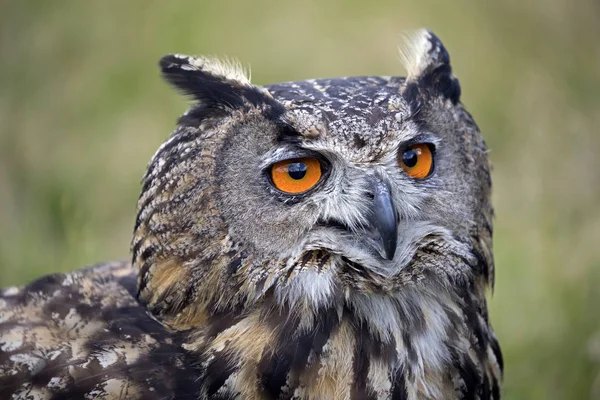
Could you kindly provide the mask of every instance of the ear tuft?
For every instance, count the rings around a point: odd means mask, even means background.
[[[430,30],[422,29],[411,34],[407,34],[405,44],[399,48],[401,61],[408,73],[407,80],[416,80],[420,77],[432,71],[437,67],[445,65],[449,65],[449,55],[442,43]]]
[[[201,71],[214,77],[232,82],[236,82],[241,85],[251,86],[249,75],[243,67],[240,62],[234,59],[226,58],[222,59],[203,57],[196,57],[177,54],[173,55],[167,55],[160,60],[160,64],[163,74],[174,68],[190,71]]]
[[[227,105],[231,107],[240,107],[243,103],[242,90],[252,87],[250,82],[241,69],[231,62],[222,62],[215,59],[199,58],[182,55],[167,55],[162,58],[159,63],[164,78],[183,93],[192,96],[201,104],[208,107]]]
[[[167,55],[162,58],[159,63],[163,74],[167,75],[171,72],[176,72],[177,70],[188,71],[198,71],[210,75],[216,79],[228,81],[246,86],[251,86],[249,75],[238,60],[226,58],[222,59],[203,57],[195,57],[177,54],[172,55]]]
[[[458,102],[460,95],[460,84],[456,78],[452,73],[449,54],[440,39],[429,30],[423,29],[407,36],[406,44],[399,48],[400,52],[400,57],[407,72],[407,83],[413,82],[417,83],[419,87],[435,95],[442,95],[450,100],[454,103]]]
[[[228,110],[245,108],[249,106],[260,107],[267,105],[273,105],[274,101],[269,93],[264,89],[252,85],[246,72],[238,62],[227,59],[221,60],[202,57],[194,57],[182,55],[167,55],[160,60],[159,65],[164,78],[179,90],[185,94],[192,96],[198,103],[191,113],[184,115],[189,123],[195,123],[207,116],[217,114]]]

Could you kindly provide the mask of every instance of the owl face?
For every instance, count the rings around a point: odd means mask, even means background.
[[[155,265],[174,261],[192,276],[206,279],[207,271],[221,271],[218,280],[226,276],[236,293],[256,298],[266,293],[270,287],[296,294],[292,302],[304,297],[332,297],[333,291],[377,289],[398,290],[399,274],[414,260],[418,250],[432,241],[447,241],[454,257],[458,243],[470,247],[478,230],[491,228],[490,183],[485,144],[474,122],[459,102],[460,86],[451,72],[448,54],[436,37],[428,33],[419,36],[405,56],[409,77],[361,77],[313,80],[258,87],[251,85],[237,67],[211,60],[181,56],[167,56],[160,62],[165,78],[198,102],[180,119],[180,126],[157,152],[145,176],[133,246],[134,262],[140,270],[143,293],[145,277]],[[433,265],[429,274],[438,273]]]
[[[396,274],[410,259],[416,248],[429,235],[469,234],[465,221],[473,220],[472,186],[464,166],[467,161],[461,147],[459,133],[453,130],[454,123],[444,118],[444,99],[439,99],[433,119],[427,119],[432,110],[416,109],[401,95],[405,81],[381,78],[349,78],[276,85],[266,88],[284,108],[274,121],[260,113],[255,118],[232,129],[232,134],[219,156],[222,206],[232,224],[231,234],[272,257],[297,259],[310,250],[324,250],[334,257],[343,257],[379,274],[390,276]]]
[[[397,93],[382,85],[384,80],[372,79],[373,83],[357,80],[307,83],[297,90],[302,93],[286,94],[287,84],[267,88],[284,107],[277,120],[270,120],[261,112],[250,121],[231,128],[230,138],[219,153],[218,181],[222,182],[220,197],[227,221],[237,221],[230,226],[231,235],[271,258],[297,259],[310,250],[323,250],[335,257],[344,257],[381,273],[391,273],[402,266],[404,247],[422,233],[413,229],[421,222],[429,222],[418,211],[435,188],[433,181],[439,136],[419,128],[411,119],[410,110]],[[381,99],[380,104],[361,103],[370,84],[384,87],[374,94]],[[329,108],[317,94],[326,95],[330,103],[356,107],[349,111],[339,108]],[[301,94],[315,98],[308,106],[297,101]],[[336,90],[331,95],[325,90],[320,91],[315,85]],[[395,110],[390,107],[389,100],[399,102]],[[340,94],[340,87],[348,90]]]

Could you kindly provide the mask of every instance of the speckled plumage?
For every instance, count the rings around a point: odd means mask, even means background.
[[[446,50],[433,34],[422,30],[404,53],[408,77],[358,77],[312,80],[256,87],[234,66],[207,59],[174,55],[160,61],[165,78],[197,101],[180,119],[179,126],[153,156],[143,181],[132,243],[132,263],[106,264],[68,274],[45,277],[23,288],[10,288],[0,293],[0,398],[76,398],[403,399],[499,399],[502,364],[501,353],[488,319],[485,292],[493,283],[491,183],[485,143],[472,119],[460,102],[460,85],[452,74]],[[288,195],[274,188],[267,175],[269,167],[280,160],[318,156],[327,167],[318,185],[303,194]],[[387,186],[396,218],[393,258],[383,254],[373,227],[373,185],[378,182]],[[435,147],[435,170],[427,179],[413,179],[398,166],[398,152],[414,143],[428,143]]]

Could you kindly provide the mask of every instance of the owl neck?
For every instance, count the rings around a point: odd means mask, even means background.
[[[388,280],[389,285],[360,290],[356,287],[339,288],[327,299],[321,302],[308,301],[308,297],[286,295],[284,288],[301,290],[284,284],[283,279],[301,279],[302,275],[274,274],[276,266],[261,266],[274,273],[263,281],[248,279],[241,283],[235,276],[253,276],[248,271],[259,271],[245,252],[225,246],[229,251],[212,254],[209,258],[212,268],[186,267],[173,261],[155,264],[150,268],[146,288],[152,288],[150,296],[140,298],[159,321],[182,333],[186,339],[184,346],[203,366],[202,375],[204,391],[219,390],[245,394],[246,399],[269,390],[275,398],[287,387],[308,390],[326,390],[316,398],[333,398],[337,392],[364,398],[378,390],[443,398],[446,390],[454,390],[453,378],[491,386],[501,378],[499,350],[493,333],[488,325],[484,293],[487,283],[485,276],[474,272],[488,262],[477,251],[440,253],[440,246],[433,243],[420,251],[402,273]],[[238,377],[257,377],[261,377],[255,385],[242,385]],[[319,287],[319,275],[310,276],[314,289]],[[445,258],[444,273],[434,269]],[[353,270],[345,265],[337,265],[340,269]],[[449,380],[448,370],[455,375]]]

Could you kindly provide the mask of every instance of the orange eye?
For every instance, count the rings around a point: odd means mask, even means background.
[[[275,187],[281,191],[288,193],[295,194],[304,192],[315,186],[319,181],[322,175],[321,166],[320,162],[315,158],[303,158],[286,160],[274,164],[271,169],[271,178]]]
[[[427,177],[433,171],[433,156],[432,151],[429,145],[423,143],[411,146],[402,153],[399,162],[400,165],[409,176],[420,179]]]

